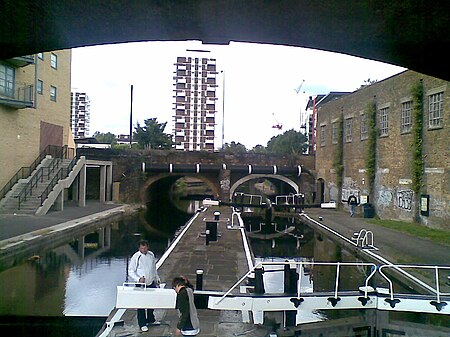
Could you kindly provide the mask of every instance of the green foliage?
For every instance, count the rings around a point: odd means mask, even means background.
[[[419,224],[414,223],[410,223],[402,221],[388,220],[378,220],[372,219],[367,221],[370,223],[388,228],[405,233],[421,238],[426,238],[438,243],[445,244],[450,246],[450,231],[446,230],[436,229],[429,228]]]
[[[375,182],[376,168],[376,158],[377,138],[376,113],[376,105],[374,100],[367,105],[365,112],[367,116],[368,137],[367,142],[367,149],[365,158],[366,170],[368,178],[368,183],[369,189],[373,192]]]
[[[255,146],[250,150],[249,151],[249,152],[254,153],[267,153],[267,149],[262,145],[259,144]]]
[[[292,129],[287,131],[280,135],[272,137],[268,142],[266,148],[268,153],[287,154],[301,154],[305,152],[307,148],[307,140],[306,136],[302,133]]]
[[[335,171],[336,177],[336,183],[340,191],[342,189],[343,179],[344,168],[343,157],[344,157],[343,150],[343,118],[341,113],[337,122],[337,141],[336,150],[333,163],[333,167]]]
[[[110,132],[104,133],[102,133],[98,131],[96,131],[93,136],[99,143],[109,144],[113,145],[117,143],[116,136],[116,135]]]
[[[238,142],[239,143],[237,143],[233,141],[230,143],[225,143],[221,151],[226,153],[233,154],[242,153],[246,153],[247,151],[246,147],[242,144]]]
[[[172,148],[173,143],[171,134],[163,133],[167,123],[158,123],[156,118],[150,118],[143,121],[145,125],[141,127],[139,123],[137,123],[133,137],[135,141],[137,141],[139,148],[144,149],[168,149]]]
[[[412,142],[411,146],[412,150],[412,159],[411,163],[412,179],[412,188],[417,196],[420,192],[422,187],[423,181],[424,162],[422,157],[423,145],[423,106],[423,86],[421,81],[411,88],[411,94],[413,98],[413,106],[412,110],[413,118],[412,137]]]

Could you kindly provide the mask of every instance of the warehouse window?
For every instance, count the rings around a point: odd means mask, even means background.
[[[412,102],[410,101],[406,101],[408,102],[403,102],[401,105],[401,133],[407,133],[411,132],[412,124],[411,110]]]
[[[388,119],[389,107],[385,107],[385,108],[380,109],[379,113],[380,127],[380,136],[388,136],[389,125],[388,124]]]
[[[438,92],[440,93],[433,94],[429,96],[429,128],[438,128],[443,126],[443,101],[444,93],[442,92]]]

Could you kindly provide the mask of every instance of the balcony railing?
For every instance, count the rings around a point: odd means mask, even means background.
[[[26,55],[24,56],[16,57],[9,59],[6,60],[7,62],[16,67],[23,67],[35,63],[35,59],[34,55]]]
[[[21,82],[11,82],[11,81],[0,83],[0,104],[19,109],[24,108],[29,108],[33,107],[34,95],[34,87],[33,85]],[[7,84],[3,86],[3,83]]]

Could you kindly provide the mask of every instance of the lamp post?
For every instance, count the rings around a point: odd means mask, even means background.
[[[131,85],[131,89],[130,95],[131,99],[130,104],[130,117],[129,134],[129,143],[130,149],[132,146],[132,124],[133,102],[133,85]]]
[[[223,70],[220,72],[223,73],[223,83],[222,104],[222,150],[224,147],[224,130],[225,106],[225,71]]]

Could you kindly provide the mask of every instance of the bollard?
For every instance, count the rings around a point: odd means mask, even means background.
[[[256,268],[254,272],[255,274],[255,294],[260,295],[265,293],[263,276],[264,270],[263,268]]]
[[[199,269],[197,270],[196,271],[196,290],[203,290],[203,275],[204,271],[200,269]]]
[[[289,264],[284,264],[284,292],[285,294],[289,294],[291,293],[290,288],[291,290],[290,283],[290,268]],[[285,260],[286,263],[289,261],[287,260]]]
[[[206,232],[209,232],[209,241],[217,241],[218,235],[218,223],[215,221],[207,221],[206,224]]]
[[[205,241],[206,239],[205,243],[207,247],[209,245],[210,237],[210,230],[208,229],[206,229],[205,234]]]
[[[295,267],[293,268],[288,264],[284,264],[284,293],[294,295],[297,293],[298,275]],[[284,311],[284,327],[292,327],[296,325],[296,318],[297,310]],[[288,262],[287,260],[284,262]]]
[[[217,220],[218,221],[220,217],[220,213],[221,212],[218,211],[214,212],[214,220]]]

